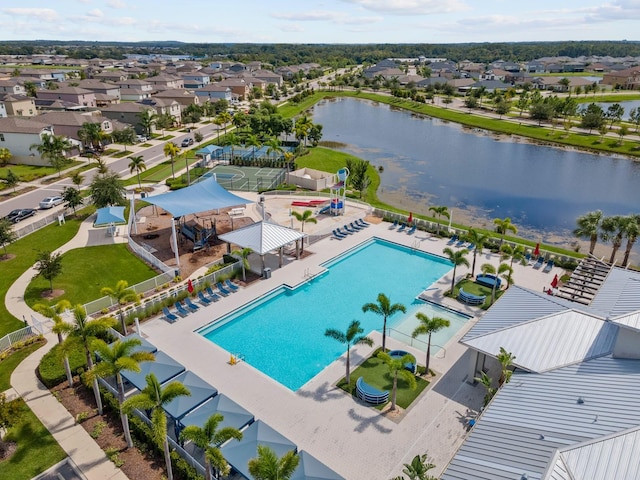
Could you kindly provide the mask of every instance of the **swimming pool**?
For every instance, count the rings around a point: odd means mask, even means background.
[[[323,274],[296,288],[281,287],[227,316],[200,330],[200,334],[227,351],[244,355],[246,362],[292,390],[297,390],[345,352],[345,346],[323,334],[328,327],[344,331],[352,320],[358,319],[366,332],[382,329],[382,318],[370,312],[362,313],[362,304],[375,301],[378,293],[385,293],[393,303],[401,303],[407,306],[408,314],[424,303],[414,299],[417,295],[453,268],[449,260],[378,239],[372,239],[323,265],[327,269]]]

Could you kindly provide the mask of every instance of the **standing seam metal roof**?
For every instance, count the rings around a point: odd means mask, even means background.
[[[262,221],[219,236],[220,240],[240,246],[244,248],[250,248],[255,252],[261,255],[265,254],[304,237],[306,234],[297,231],[286,227],[268,222]]]

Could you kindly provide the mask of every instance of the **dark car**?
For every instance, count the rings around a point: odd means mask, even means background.
[[[9,220],[12,223],[16,223],[20,221],[35,215],[37,211],[34,209],[18,209],[10,212],[5,218]]]
[[[190,138],[185,138],[181,143],[181,147],[186,147],[190,146],[194,144],[194,142],[193,138],[189,137]]]

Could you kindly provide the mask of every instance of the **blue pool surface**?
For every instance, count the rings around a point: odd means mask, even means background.
[[[374,239],[326,264],[327,272],[295,289],[281,287],[227,316],[200,330],[201,334],[227,351],[244,355],[246,362],[292,390],[297,390],[345,352],[347,346],[323,335],[328,327],[344,331],[352,320],[359,320],[366,333],[382,329],[382,318],[370,312],[362,313],[364,303],[375,302],[379,293],[385,293],[393,303],[403,303],[407,308],[408,314],[424,304],[414,298],[449,271],[453,265],[446,259],[410,249],[385,241]],[[388,326],[399,320],[402,313],[388,321]]]

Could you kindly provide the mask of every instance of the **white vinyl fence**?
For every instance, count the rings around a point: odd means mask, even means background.
[[[0,354],[1,354],[13,347],[17,343],[24,341],[32,337],[42,335],[44,334],[44,326],[39,322],[38,322],[33,319],[34,323],[28,326],[10,333],[1,338],[0,339]]]

